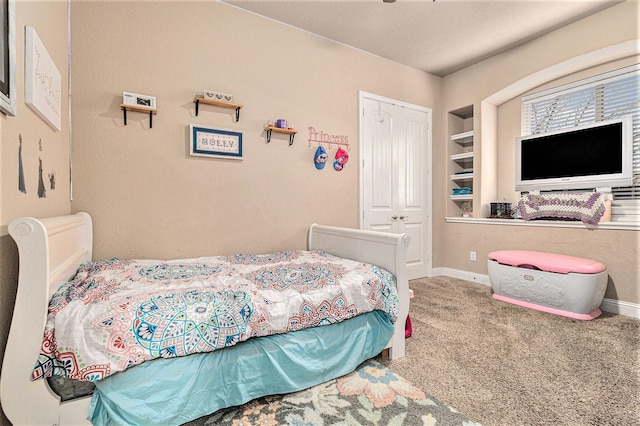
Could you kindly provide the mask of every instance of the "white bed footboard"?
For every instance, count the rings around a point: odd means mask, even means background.
[[[50,297],[62,284],[72,278],[81,264],[92,259],[92,220],[86,212],[72,215],[40,219],[25,217],[14,220],[9,226],[9,233],[17,243],[19,255],[19,274],[17,295],[0,378],[0,396],[3,411],[14,425],[80,425],[89,424],[87,418],[90,401],[89,397],[61,403],[59,397],[50,389],[46,380],[31,381],[30,377],[41,346]],[[322,250],[338,256],[369,263],[385,268],[395,275],[400,302],[399,314],[393,337],[390,343],[390,357],[397,358],[404,356],[404,323],[409,307],[409,293],[406,269],[406,254],[409,238],[406,234],[393,234],[315,225],[310,226],[308,241],[309,249]]]
[[[312,224],[309,230],[308,241],[308,250],[321,250],[342,257],[376,265],[385,269],[394,274],[400,303],[399,307],[398,320],[396,321],[394,334],[389,347],[389,357],[394,360],[405,356],[405,320],[409,311],[409,290],[406,266],[406,253],[410,238],[407,234],[397,234],[346,228],[335,227]]]

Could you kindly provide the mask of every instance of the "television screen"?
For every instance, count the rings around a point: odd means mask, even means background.
[[[552,133],[517,138],[516,153],[516,190],[589,189],[605,186],[619,186],[631,183],[631,161],[632,151],[630,119],[620,119],[588,125]]]

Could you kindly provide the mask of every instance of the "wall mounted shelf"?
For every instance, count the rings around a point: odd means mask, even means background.
[[[235,122],[239,122],[240,110],[243,106],[242,104],[238,104],[234,103],[218,101],[217,100],[205,99],[204,97],[196,96],[193,101],[195,104],[195,115],[198,116],[199,110],[199,104],[201,103],[215,106],[224,108],[235,109]]]
[[[291,146],[292,145],[294,141],[294,137],[297,132],[296,130],[292,129],[286,129],[280,128],[273,126],[266,126],[265,129],[267,133],[267,140],[266,138],[267,143],[269,143],[271,139],[272,132],[280,133],[289,135],[289,146]]]
[[[131,105],[121,104],[120,106],[123,111],[124,117],[124,125],[127,126],[127,110],[131,111],[145,113],[149,114],[150,128],[152,128],[152,117],[157,114],[157,109],[145,107]]]

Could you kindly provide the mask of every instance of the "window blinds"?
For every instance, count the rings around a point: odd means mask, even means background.
[[[614,201],[612,211],[613,220],[640,222],[640,65],[634,65],[527,96],[522,98],[522,135],[528,135],[563,129],[631,115],[633,116],[633,173],[634,177],[633,186],[613,188]]]

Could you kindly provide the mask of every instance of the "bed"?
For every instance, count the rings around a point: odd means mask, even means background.
[[[409,307],[409,291],[406,273],[406,254],[409,238],[406,234],[392,234],[311,224],[308,234],[307,250],[374,265],[393,274],[397,294],[397,320],[391,324],[389,334],[383,334],[376,324],[380,315],[378,311],[362,315],[334,324],[282,334],[253,338],[230,347],[203,354],[149,361],[99,381],[94,396],[62,401],[45,380],[30,380],[37,355],[41,349],[51,296],[64,284],[74,277],[82,264],[92,260],[92,219],[86,212],[71,215],[39,219],[27,217],[15,219],[9,226],[9,232],[18,245],[20,268],[17,295],[0,380],[0,395],[3,411],[14,424],[70,425],[89,424],[89,412],[93,423],[132,423],[137,422],[124,416],[112,421],[110,411],[119,411],[119,404],[129,403],[139,393],[142,401],[150,399],[144,392],[145,385],[160,405],[142,408],[155,411],[174,399],[173,391],[163,382],[163,392],[159,394],[157,381],[160,376],[182,375],[189,369],[198,370],[189,379],[199,391],[194,391],[186,405],[173,407],[174,413],[160,413],[157,423],[180,424],[228,405],[238,405],[259,396],[303,389],[347,373],[364,360],[378,354],[383,348],[392,360],[405,355],[405,321]],[[321,362],[312,362],[316,368],[293,362],[316,352],[323,353]],[[352,336],[347,340],[329,339],[317,334],[320,329],[329,330],[335,326],[334,335]],[[203,412],[197,412],[204,400],[211,406]],[[136,395],[121,393],[122,388],[130,388]],[[236,384],[243,389],[237,392],[228,390]],[[273,371],[279,371],[283,374],[273,381]],[[203,400],[191,398],[198,393]]]

